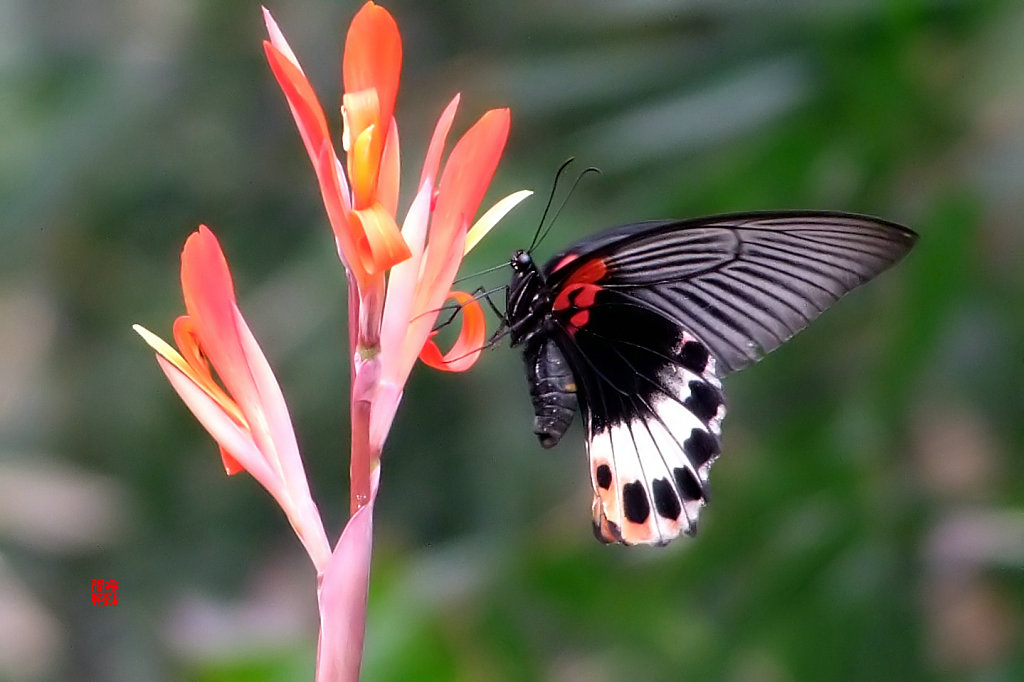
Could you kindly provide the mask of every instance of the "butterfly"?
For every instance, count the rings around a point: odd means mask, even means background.
[[[918,236],[903,226],[877,218],[841,212],[780,211],[726,214],[693,219],[644,222],[612,228],[575,244],[538,268],[529,250],[518,250],[511,259],[512,279],[506,290],[505,326],[513,347],[521,347],[535,416],[532,428],[545,449],[555,446],[568,429],[578,408],[584,424],[593,492],[594,535],[604,543],[664,545],[682,533],[694,535],[700,511],[708,499],[708,470],[721,452],[721,425],[727,408],[720,378],[753,363],[797,333],[842,296],[902,259]]]

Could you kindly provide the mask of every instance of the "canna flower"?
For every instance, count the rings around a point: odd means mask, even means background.
[[[450,290],[463,257],[509,210],[531,193],[525,190],[506,197],[472,223],[495,171],[508,136],[510,117],[508,109],[488,110],[454,146],[442,168],[442,159],[460,99],[457,94],[443,111],[434,130],[410,206],[399,230],[397,213],[401,168],[398,128],[393,115],[402,61],[402,42],[397,26],[388,11],[368,1],[354,17],[347,35],[343,59],[342,136],[343,164],[332,142],[322,107],[294,54],[269,11],[263,10],[269,38],[263,43],[268,62],[284,94],[312,164],[340,257],[348,275],[351,396],[350,520],[319,585],[321,625],[317,670],[318,679],[357,679],[363,643],[372,534],[372,512],[380,474],[379,457],[401,399],[403,387],[418,357],[431,366],[456,371],[468,369],[476,360],[485,338],[483,310],[470,294]],[[462,307],[462,327],[453,348],[443,355],[430,338],[439,311],[449,297]]]
[[[350,338],[353,348],[353,400],[373,404],[368,447],[379,454],[396,411],[404,384],[417,358],[436,368],[462,372],[475,362],[485,339],[484,316],[479,303],[466,293],[449,291],[463,256],[515,205],[531,194],[521,190],[501,200],[471,225],[501,156],[510,127],[508,109],[490,110],[457,142],[442,169],[442,157],[460,98],[456,95],[441,114],[424,160],[416,192],[400,231],[397,225],[400,161],[397,125],[393,116],[402,58],[401,38],[393,18],[386,10],[368,1],[354,17],[347,36],[342,70],[345,89],[342,99],[344,170],[330,138],[325,116],[310,83],[271,14],[263,9],[269,38],[264,44],[269,64],[284,93],[317,176],[324,204],[343,262],[356,291],[350,293]],[[439,309],[450,296],[462,307],[463,326],[453,348],[443,355],[429,337]]]
[[[187,239],[182,255],[181,280],[187,314],[174,321],[173,334],[177,349],[139,325],[134,328],[156,352],[158,363],[183,401],[217,442],[228,474],[246,470],[270,493],[284,511],[316,568],[320,622],[317,664],[317,680],[357,680],[362,656],[372,542],[373,508],[380,477],[379,457],[416,359],[441,370],[463,371],[475,363],[485,339],[484,313],[472,295],[450,289],[464,255],[514,206],[531,194],[524,190],[503,198],[473,223],[506,143],[511,118],[507,109],[488,110],[456,143],[441,163],[460,100],[456,94],[436,123],[410,206],[399,228],[400,150],[394,111],[402,59],[402,40],[389,12],[369,1],[355,15],[347,35],[343,63],[341,156],[332,142],[324,112],[302,69],[271,14],[263,9],[268,35],[263,48],[292,113],[313,168],[349,286],[351,462],[351,516],[332,552],[310,492],[284,399],[268,363],[238,309],[227,263],[214,234],[203,225]],[[444,354],[431,339],[439,311],[450,298],[462,309],[462,326],[453,347]]]
[[[187,314],[174,321],[173,334],[178,350],[138,324],[133,327],[157,354],[156,359],[176,392],[219,445],[227,474],[246,470],[271,494],[283,510],[318,571],[326,567],[331,552],[316,505],[312,501],[294,433],[281,390],[266,359],[238,309],[228,265],[213,233],[203,225],[187,239],[182,253],[181,280]],[[214,370],[224,387],[213,378]]]
[[[400,36],[391,14],[369,2],[353,19],[346,44],[343,74],[346,89],[342,107],[344,127],[343,140],[350,187],[332,142],[323,110],[301,67],[268,10],[263,10],[269,36],[264,47],[269,64],[286,97],[318,179],[321,192],[342,261],[359,286],[364,289],[374,286],[387,268],[409,257],[409,251],[395,222],[399,184],[399,154],[397,129],[393,115],[402,55]]]
[[[264,44],[268,62],[285,96],[316,175],[339,254],[348,274],[352,446],[350,466],[351,518],[320,583],[319,598],[321,621],[317,679],[357,679],[365,630],[366,599],[372,538],[372,513],[379,477],[379,458],[409,374],[418,356],[433,367],[461,371],[474,364],[485,337],[483,310],[469,294],[449,291],[463,257],[512,207],[531,193],[520,191],[500,201],[471,226],[507,141],[510,117],[507,108],[489,111],[456,143],[442,170],[442,157],[459,102],[457,94],[443,112],[434,130],[411,205],[399,231],[397,215],[400,167],[398,128],[393,115],[402,61],[402,45],[396,22],[386,10],[368,1],[355,16],[348,32],[343,58],[342,135],[344,167],[331,140],[322,108],[296,57],[270,13],[263,9],[269,38]],[[439,309],[450,296],[463,307],[463,326],[453,348],[444,356],[430,339]]]

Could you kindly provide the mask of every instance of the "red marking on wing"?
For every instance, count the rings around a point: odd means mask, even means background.
[[[602,289],[598,285],[586,283],[572,283],[563,288],[559,293],[552,306],[554,311],[573,311],[566,324],[571,334],[588,323],[590,314],[589,308],[594,304],[597,294]]]
[[[570,317],[569,322],[572,328],[578,329],[584,327],[589,320],[589,310],[581,310]]]
[[[552,273],[562,268],[577,259],[580,255],[570,253],[565,256],[552,268]]]
[[[597,282],[607,274],[607,267],[602,259],[594,259],[582,266],[568,278],[567,284],[576,284],[593,283]]]
[[[584,309],[593,305],[597,294],[601,289],[600,286],[587,283],[572,283],[563,288],[558,294],[552,306],[554,310],[559,311],[570,309]]]

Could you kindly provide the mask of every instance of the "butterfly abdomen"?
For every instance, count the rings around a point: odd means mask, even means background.
[[[533,429],[543,447],[550,448],[556,445],[570,425],[577,406],[575,380],[564,355],[552,339],[534,336],[527,344],[523,353],[535,416]]]

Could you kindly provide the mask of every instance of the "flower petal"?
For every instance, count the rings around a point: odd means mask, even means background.
[[[259,393],[252,377],[239,333],[237,309],[233,285],[227,263],[216,237],[204,224],[186,240],[182,254],[181,279],[186,308],[194,326],[194,332],[198,337],[201,350],[217,373],[227,392],[239,407],[261,448],[268,452],[261,441],[262,405]]]
[[[162,360],[175,369],[206,393],[208,398],[217,403],[223,412],[245,431],[249,430],[237,406],[213,381],[208,370],[202,374],[189,365],[175,349],[151,332],[140,325],[135,324],[133,328],[158,354],[158,362]],[[231,476],[245,469],[243,465],[222,445],[220,450],[226,473]],[[183,316],[176,319],[176,327],[180,320],[190,318]],[[210,383],[216,390],[216,394],[210,391]],[[170,368],[164,368],[165,374],[170,372]],[[185,395],[178,393],[184,399]]]
[[[270,12],[266,7],[262,7],[265,24],[267,29],[270,42],[280,53],[302,71],[297,59],[275,21]]]
[[[443,111],[436,125],[427,151],[419,184],[429,183],[432,192],[436,184],[438,172],[447,137],[454,119],[460,99],[460,95],[456,94]]]
[[[368,1],[353,18],[347,37],[343,61],[344,105],[348,137],[354,145],[366,129],[374,131],[366,139],[366,146],[358,157],[349,150],[348,169],[356,208],[364,208],[375,199],[379,173],[387,140],[390,134],[401,69],[402,47],[400,35],[393,17],[383,8]],[[356,183],[353,178],[357,174],[370,182]],[[369,101],[368,93],[372,93],[373,103]]]
[[[361,130],[352,141],[348,154],[348,175],[350,180],[354,208],[364,208],[368,206],[374,201],[379,171],[379,154],[375,153],[376,131],[374,125],[369,125]]]
[[[311,161],[316,168],[321,147],[325,144],[330,144],[330,135],[323,110],[312,87],[288,48],[287,53],[268,41],[264,41],[264,47],[269,65],[285,96]]]
[[[392,216],[380,203],[376,202],[368,208],[352,211],[351,216],[353,227],[358,222],[361,239],[357,245],[363,268],[370,274],[380,273],[409,258],[410,252]]]
[[[229,475],[243,468],[267,490],[283,510],[317,570],[323,570],[330,555],[330,549],[319,514],[307,490],[303,497],[298,486],[289,486],[287,481],[283,480],[280,471],[251,431],[239,425],[212,400],[205,390],[171,363],[158,356],[157,360],[172,386],[199,421],[219,445],[225,467]]]
[[[192,369],[176,349],[169,345],[162,339],[141,325],[134,324],[133,328],[154,351],[177,368],[178,370],[187,375],[192,374]]]
[[[354,229],[350,215],[350,205],[346,199],[341,177],[341,168],[333,147],[326,141],[320,149],[316,164],[316,173],[320,186],[321,194],[331,227],[338,245],[339,253],[345,266],[361,285],[366,280],[367,274],[358,253],[356,245],[360,238],[360,233]]]
[[[530,190],[520,190],[503,198],[497,202],[480,217],[467,233],[464,253],[468,253],[508,212],[522,201],[534,193]]]
[[[470,294],[459,291],[453,291],[448,295],[462,306],[462,328],[454,345],[443,357],[433,340],[426,340],[419,357],[427,365],[440,370],[459,372],[467,370],[475,363],[484,347],[486,328],[485,316],[481,306]]]
[[[225,459],[225,466],[231,470],[235,460],[254,476],[279,503],[317,568],[326,563],[330,550],[319,514],[311,497],[284,399],[267,361],[237,307],[232,283],[226,260],[214,235],[203,225],[187,239],[182,255],[182,287],[190,320],[179,325],[179,335],[183,342],[192,343],[194,337],[198,339],[198,349],[189,352],[199,362],[204,355],[241,412],[244,421],[240,425],[217,401],[207,386],[197,382],[170,362],[158,359],[178,393],[231,459]]]
[[[424,183],[415,197],[404,222],[402,233],[405,242],[410,250],[410,258],[397,264],[391,269],[388,280],[381,330],[381,355],[385,358],[384,377],[399,386],[403,386],[420,348],[408,348],[410,325],[426,237],[432,188]]]
[[[510,117],[507,108],[487,112],[457,143],[447,161],[439,184],[437,205],[431,222],[427,247],[413,309],[414,318],[410,325],[408,344],[426,344],[439,310],[447,296],[463,256],[468,221],[476,211],[496,168],[507,139]]]
[[[158,356],[158,363],[174,389],[192,413],[223,450],[228,452],[231,457],[249,473],[281,503],[283,490],[276,472],[269,465],[253,439],[250,431],[237,423],[221,409],[220,405],[210,397],[206,391],[188,376],[171,363]]]
[[[385,123],[382,132],[387,132],[394,110],[394,106],[397,95],[402,61],[402,43],[396,22],[387,10],[371,2],[367,2],[357,13],[353,19],[347,35],[343,60],[343,81],[346,94],[375,89],[379,102],[377,121]]]
[[[397,216],[400,182],[400,153],[397,123],[392,119],[385,144],[379,172],[376,192],[378,200],[392,216]]]
[[[225,473],[229,476],[239,473],[245,469],[242,465],[228,450],[223,447],[219,447],[223,465],[225,469]]]
[[[437,307],[447,294],[460,262],[464,240],[456,247],[455,238],[457,230],[464,229],[475,214],[493,175],[507,139],[510,120],[508,108],[488,111],[457,143],[447,161],[439,184],[437,205],[431,224],[428,250],[421,280],[424,286],[420,292],[418,309],[422,311]],[[448,254],[457,247],[459,258],[453,266]]]
[[[264,420],[260,427],[268,432],[276,455],[275,465],[294,504],[301,506],[296,510],[300,515],[309,513],[312,500],[293,427],[282,391],[265,356],[242,316],[236,309],[236,323],[246,364],[260,399],[260,413]],[[323,541],[325,547],[329,546],[325,535]]]
[[[210,397],[219,403],[226,412],[234,418],[237,423],[248,428],[245,418],[237,404],[221,387],[213,378],[209,365],[200,344],[199,336],[195,326],[195,322],[189,315],[181,315],[175,321],[173,327],[173,334],[176,343],[189,367],[187,374],[208,393]]]

